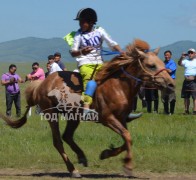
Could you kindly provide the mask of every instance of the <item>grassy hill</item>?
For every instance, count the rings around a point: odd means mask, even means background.
[[[177,59],[181,56],[182,52],[187,52],[188,50],[188,49],[192,48],[196,49],[196,42],[190,41],[186,40],[188,41],[179,41],[169,45],[162,47],[161,47],[160,51],[159,56],[162,60],[164,57],[164,53],[166,50],[170,50],[173,54],[173,59]]]
[[[57,51],[62,53],[62,60],[68,62],[75,62],[75,59],[70,56],[69,52],[69,48],[65,41],[61,38],[54,38],[48,39],[32,37],[27,37],[29,38],[24,38],[0,43],[0,60],[1,62],[8,61],[12,62],[21,61],[19,62],[34,61],[47,60],[47,56],[51,54],[53,54]],[[162,47],[161,48],[159,55],[159,57],[163,59],[164,58],[163,54],[165,50],[171,50],[173,53],[173,59],[175,59],[179,58],[182,52],[186,51],[190,48],[196,48],[196,42],[190,41],[179,41],[172,44]],[[103,58],[106,60],[106,59],[110,59],[113,57],[109,56],[108,56]]]
[[[59,38],[46,39],[40,38],[28,37],[30,38],[25,38],[16,40],[8,41],[9,42],[0,43],[0,61],[36,61],[48,59],[47,58],[48,55],[53,54],[57,51],[62,53],[62,59],[66,61],[70,61],[74,60],[70,55],[68,52],[69,51],[69,47],[68,46],[63,39]]]

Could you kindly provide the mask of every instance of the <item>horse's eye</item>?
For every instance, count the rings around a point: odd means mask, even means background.
[[[153,71],[156,70],[156,66],[154,65],[148,65],[148,68]]]

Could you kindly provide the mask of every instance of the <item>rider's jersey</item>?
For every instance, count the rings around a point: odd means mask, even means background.
[[[113,48],[111,47],[118,45],[117,42],[113,41],[103,28],[99,27],[95,27],[91,32],[84,33],[79,30],[75,33],[73,44],[71,48],[71,51],[77,51],[83,48],[84,47],[90,46],[95,48],[88,54],[86,55],[81,55],[76,58],[76,60],[78,63],[78,67],[85,64],[102,64],[103,62],[101,55],[102,44],[104,40],[111,49]]]

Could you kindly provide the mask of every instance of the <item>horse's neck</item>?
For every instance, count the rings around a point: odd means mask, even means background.
[[[123,71],[121,75],[123,79],[126,83],[127,85],[125,91],[128,91],[128,96],[132,96],[131,97],[136,95],[139,90],[140,86],[141,86],[141,82],[139,78],[138,79],[137,75],[138,77],[136,69],[131,69],[133,70],[126,71],[126,74],[124,70],[124,73]],[[121,77],[119,80],[121,81]]]
[[[116,90],[117,91],[125,92],[123,93],[126,94],[127,98],[130,94],[136,94],[139,88],[140,84],[134,79],[128,76],[121,71],[118,72],[120,73],[116,73],[114,77],[113,75],[113,78],[110,78],[103,83],[108,83],[111,88]]]

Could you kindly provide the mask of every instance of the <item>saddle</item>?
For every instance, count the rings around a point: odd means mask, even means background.
[[[78,93],[82,93],[84,88],[83,87],[83,83],[82,79],[81,74],[77,72],[67,71],[60,71],[59,70],[58,75],[63,78],[64,81],[71,90],[73,90],[73,92]]]

